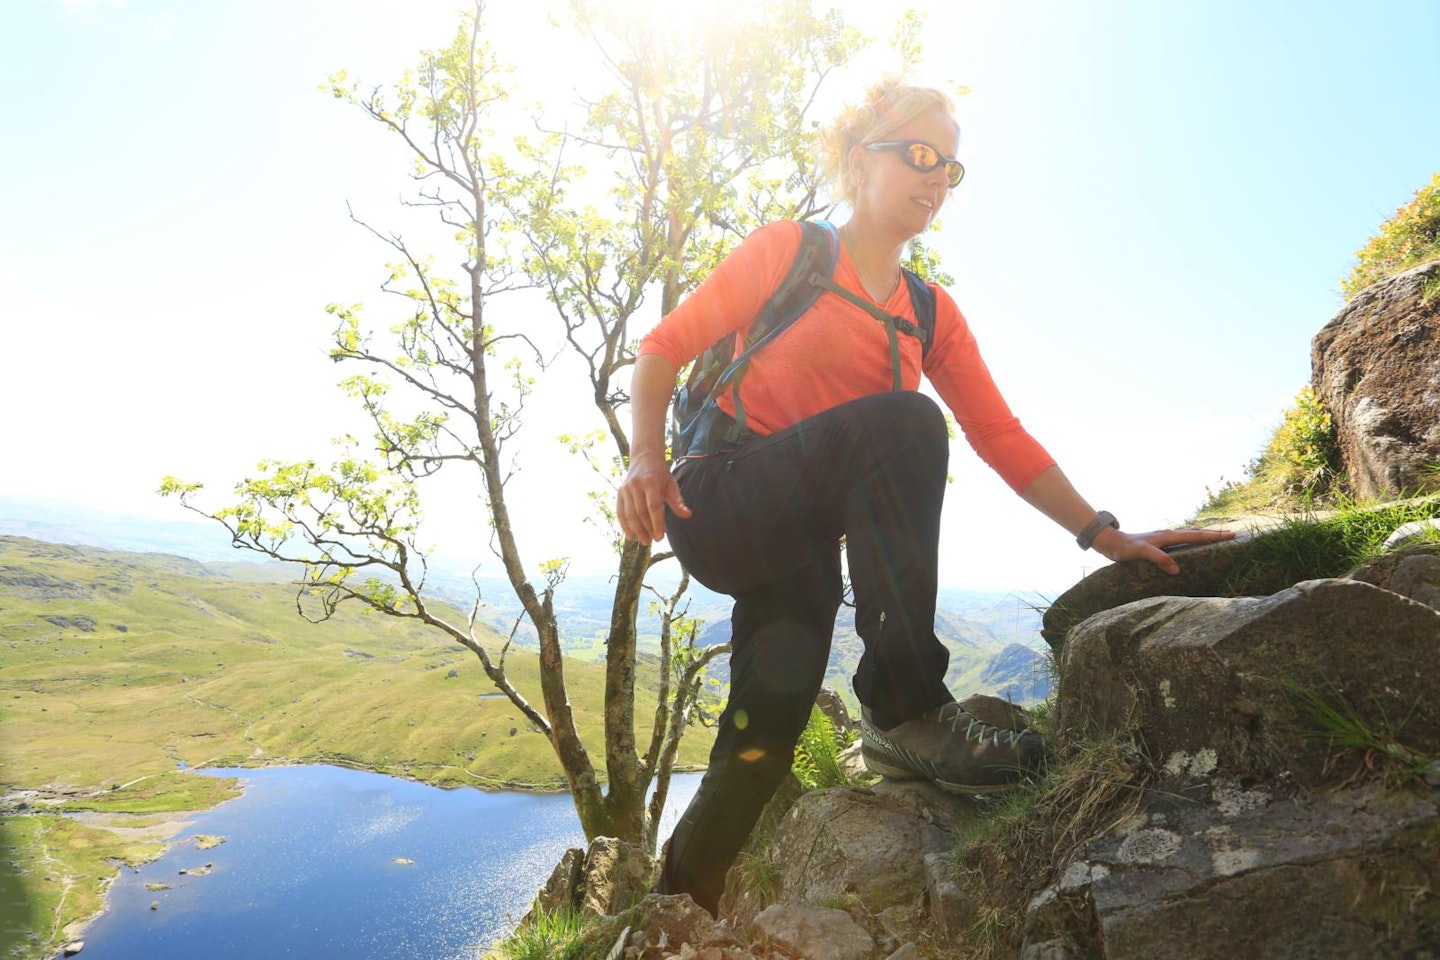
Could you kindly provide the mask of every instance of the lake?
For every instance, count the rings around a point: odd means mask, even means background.
[[[85,931],[83,960],[260,960],[325,956],[395,960],[446,960],[475,957],[514,926],[567,847],[584,845],[569,794],[533,794],[438,788],[373,773],[323,766],[208,771],[244,778],[245,795],[195,817],[164,857],[135,871],[125,870],[109,891],[109,911]],[[698,787],[699,773],[675,776],[661,831],[662,842]],[[201,851],[192,840],[197,833],[228,838],[221,846]],[[146,890],[146,883],[168,883],[170,890]],[[184,872],[208,865],[205,875]]]

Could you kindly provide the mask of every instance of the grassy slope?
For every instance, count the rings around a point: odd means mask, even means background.
[[[293,588],[275,584],[237,582],[181,558],[111,552],[0,537],[0,782],[12,788],[80,789],[106,787],[176,766],[270,760],[342,760],[440,783],[558,783],[559,770],[546,739],[530,729],[517,709],[494,693],[474,655],[417,624],[345,609],[327,623],[311,624],[295,614]],[[599,664],[567,665],[567,679],[581,730],[598,739],[603,676]],[[539,700],[534,659],[520,651],[506,663],[519,689]],[[697,735],[683,753],[687,760],[699,760],[707,747]],[[654,699],[642,692],[637,707],[642,718],[652,715]]]

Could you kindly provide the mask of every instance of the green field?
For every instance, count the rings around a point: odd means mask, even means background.
[[[112,832],[51,815],[56,806],[131,815],[206,808],[223,798],[223,782],[174,772],[180,767],[323,762],[353,765],[438,784],[557,789],[564,785],[548,741],[490,684],[473,654],[417,623],[347,609],[316,625],[297,615],[294,587],[229,577],[203,564],[167,555],[122,553],[0,536],[0,787],[7,796],[0,834],[6,848],[0,867],[0,942],[17,945],[14,957],[38,956],[36,936],[52,946],[66,923],[93,913],[100,903],[99,878],[115,874],[111,861],[155,855]],[[603,664],[568,662],[567,681],[580,728],[596,755],[601,733]],[[514,684],[538,704],[539,689],[534,655],[516,649],[506,662]],[[682,744],[681,763],[703,763],[711,738],[698,728]],[[637,697],[637,717],[653,717],[654,697],[644,689]]]

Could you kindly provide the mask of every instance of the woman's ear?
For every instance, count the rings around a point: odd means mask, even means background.
[[[851,148],[849,155],[849,168],[851,181],[857,188],[864,185],[867,177],[867,165],[869,161],[869,152],[857,144]]]

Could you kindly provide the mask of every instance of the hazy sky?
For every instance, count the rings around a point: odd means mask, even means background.
[[[967,175],[932,237],[991,368],[1012,406],[1092,502],[1136,530],[1183,522],[1222,478],[1238,478],[1309,374],[1309,341],[1343,303],[1338,288],[1365,239],[1440,168],[1440,1],[979,4],[949,0],[929,12],[925,78],[969,86],[958,105]],[[453,2],[12,0],[0,8],[0,79],[11,93],[0,160],[0,407],[6,412],[0,490],[176,518],[184,514],[153,494],[165,473],[205,482],[219,495],[263,458],[327,457],[330,437],[358,425],[333,385],[343,372],[326,359],[329,301],[366,302],[377,316],[387,250],[348,219],[347,207],[385,227],[407,187],[405,162],[367,119],[316,90],[339,67],[367,86],[389,82],[454,29]],[[957,440],[946,511],[943,582],[1056,593],[1098,562],[1017,498]],[[584,424],[538,419],[525,452],[521,537],[529,565],[570,553],[579,563],[604,556],[604,541],[580,525],[587,476],[557,453],[554,433]],[[539,3],[493,0],[505,47],[527,85],[520,100],[566,98],[572,82]],[[431,507],[436,539],[485,555],[472,503],[451,493]],[[858,16],[871,31],[889,32],[872,2]],[[837,84],[842,93],[864,83],[870,62]],[[685,4],[655,3],[656,15],[674,16]]]

